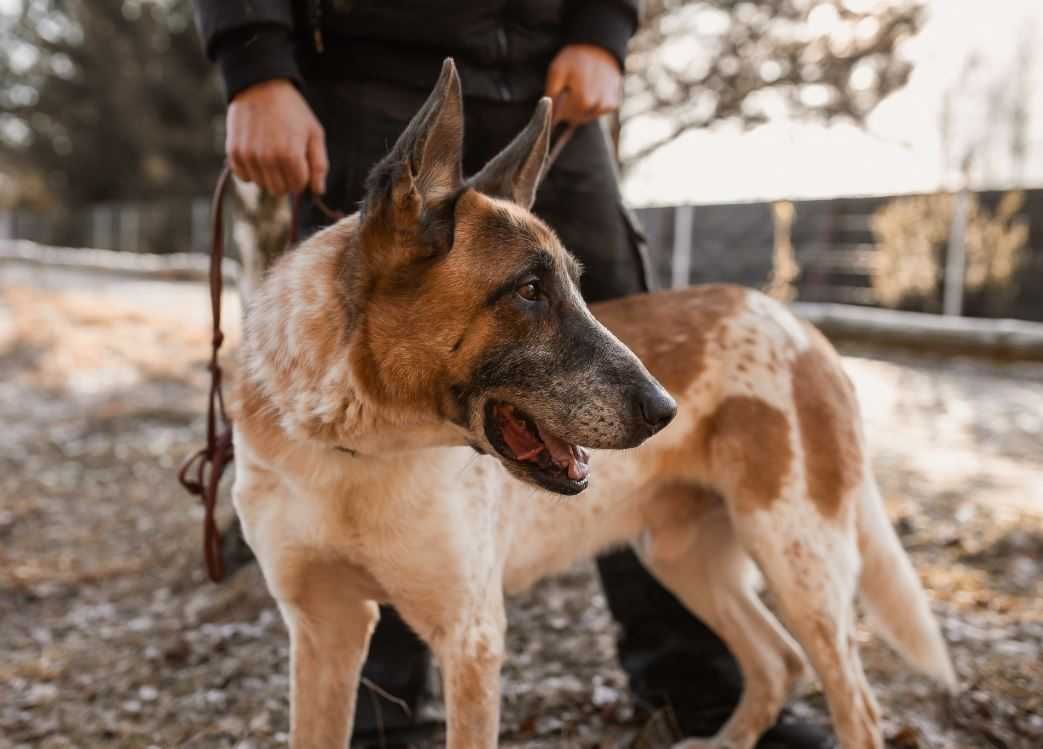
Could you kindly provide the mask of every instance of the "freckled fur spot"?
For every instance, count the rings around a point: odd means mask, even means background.
[[[826,517],[836,517],[841,510],[843,497],[859,483],[862,473],[862,459],[859,436],[855,421],[858,409],[852,388],[821,335],[812,330],[811,346],[797,357],[792,370],[792,388],[799,424],[804,456],[807,487],[810,498]]]
[[[699,437],[708,455],[714,476],[733,494],[737,511],[750,512],[769,508],[781,495],[783,486],[790,472],[793,456],[789,438],[790,429],[783,412],[760,399],[746,396],[732,396],[723,400],[715,411],[699,424]]]

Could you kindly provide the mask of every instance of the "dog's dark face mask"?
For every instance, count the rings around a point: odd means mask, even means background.
[[[363,215],[363,239],[384,250],[370,251],[370,318],[383,329],[367,343],[385,379],[401,378],[398,397],[406,392],[466,432],[466,440],[479,450],[496,456],[514,476],[559,493],[574,494],[586,489],[590,476],[588,448],[618,449],[634,447],[665,426],[675,414],[676,404],[633,354],[591,315],[578,290],[579,266],[548,227],[529,212],[546,164],[550,127],[550,101],[542,100],[528,126],[478,174],[465,181],[461,176],[462,116],[459,81],[449,60],[433,93],[387,158],[374,169]],[[422,372],[411,377],[406,368]]]

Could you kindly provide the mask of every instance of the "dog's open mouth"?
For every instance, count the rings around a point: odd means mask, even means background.
[[[565,441],[543,428],[530,416],[516,407],[504,402],[493,401],[487,404],[485,430],[488,438],[493,446],[503,457],[520,464],[544,487],[560,493],[577,493],[586,488],[590,470],[589,453],[585,448]]]

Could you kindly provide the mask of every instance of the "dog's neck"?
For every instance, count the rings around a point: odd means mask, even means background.
[[[316,441],[364,456],[433,446],[464,444],[460,431],[422,409],[397,407],[378,392],[385,386],[366,346],[367,317],[363,307],[367,283],[359,219],[358,213],[316,234],[278,262],[248,304],[245,319],[243,346],[243,380],[239,387],[238,416],[281,433],[292,441]]]

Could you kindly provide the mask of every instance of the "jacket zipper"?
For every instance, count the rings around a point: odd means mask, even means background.
[[[497,28],[496,36],[499,56],[503,67],[506,68],[508,61],[509,48],[508,47],[508,39],[505,27],[507,20],[505,16],[501,21],[502,25]],[[505,100],[510,100],[510,89],[505,79],[504,73],[500,72],[497,76],[497,87],[501,96]]]
[[[310,18],[313,34],[313,43],[315,51],[319,54],[324,53],[324,42],[322,32],[322,0],[313,0],[310,9]]]

